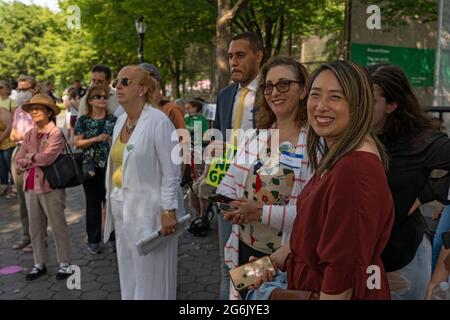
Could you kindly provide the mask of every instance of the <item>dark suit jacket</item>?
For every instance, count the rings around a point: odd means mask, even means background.
[[[216,113],[215,116],[214,128],[219,129],[222,133],[224,139],[226,139],[226,130],[232,128],[232,120],[234,104],[236,95],[238,91],[239,85],[235,83],[233,83],[220,91],[217,97]],[[253,113],[257,110],[256,105],[257,97],[255,97],[254,107],[252,111]],[[254,119],[252,119],[253,123],[253,127],[255,127]]]

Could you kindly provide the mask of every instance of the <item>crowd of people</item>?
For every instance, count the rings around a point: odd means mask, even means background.
[[[172,101],[161,93],[161,73],[153,64],[127,65],[113,78],[110,67],[96,64],[91,70],[91,82],[87,90],[76,80],[62,100],[55,96],[51,82],[40,85],[31,76],[20,76],[14,96],[9,83],[0,80],[0,196],[19,199],[22,234],[13,248],[33,253],[34,265],[25,280],[32,281],[47,273],[47,225],[51,227],[56,246],[59,269],[55,278],[62,280],[70,276],[70,244],[65,216],[65,189],[51,189],[42,167],[51,166],[70,144],[83,153],[83,186],[86,203],[87,250],[94,256],[102,252],[102,239],[117,256],[122,299],[176,299],[177,280],[178,222],[186,213],[182,185],[190,178],[189,205],[200,218],[206,216],[212,193],[232,199],[229,206],[217,215],[221,271],[220,299],[279,299],[290,295],[300,299],[431,299],[436,286],[449,280],[450,251],[442,241],[442,234],[450,230],[450,195],[450,138],[441,130],[441,124],[425,115],[405,74],[399,67],[382,63],[365,68],[351,62],[339,61],[324,63],[311,74],[304,65],[289,57],[275,56],[264,63],[263,44],[258,34],[248,32],[233,37],[228,52],[232,83],[217,95],[213,139],[209,133],[209,125],[202,113],[204,100]],[[211,184],[209,177],[215,162],[197,162],[191,153],[181,162],[174,159],[174,149],[193,151],[196,144],[194,137],[199,133],[209,143],[212,158],[221,158],[225,142],[236,153],[221,180]],[[238,291],[229,275],[230,270],[269,255],[276,272],[263,271],[252,286]],[[431,232],[419,207],[433,201],[443,203],[441,217],[436,233]],[[136,243],[151,236],[158,231],[164,241],[143,256],[137,251]],[[67,112],[65,132],[56,127],[55,118],[60,112],[59,101]],[[368,287],[369,270],[375,266],[378,271],[378,286]],[[436,177],[435,170],[448,171]]]

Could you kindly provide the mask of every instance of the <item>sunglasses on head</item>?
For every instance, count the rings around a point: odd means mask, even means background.
[[[92,96],[89,98],[92,100],[108,100],[108,96],[104,95],[97,95],[99,94]]]
[[[133,82],[131,79],[127,78],[123,78],[121,79],[114,79],[112,82],[112,87],[115,89],[119,82],[122,86],[124,86],[125,87],[129,85]]]

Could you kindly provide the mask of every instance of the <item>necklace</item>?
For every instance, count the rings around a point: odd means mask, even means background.
[[[137,124],[137,120],[132,122],[128,119],[127,119],[126,123],[126,127],[125,129],[127,133],[127,134],[131,134],[134,130]]]

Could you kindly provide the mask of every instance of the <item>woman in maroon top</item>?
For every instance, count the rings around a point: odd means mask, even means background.
[[[373,98],[372,84],[364,70],[353,63],[338,61],[322,65],[311,77],[307,107],[310,126],[307,145],[309,159],[315,173],[298,198],[296,216],[289,245],[272,254],[271,258],[276,266],[287,271],[288,289],[312,291],[320,294],[320,299],[390,299],[389,289],[385,271],[380,256],[389,238],[394,218],[394,210],[392,198],[385,173],[387,158],[383,148],[372,131]]]

